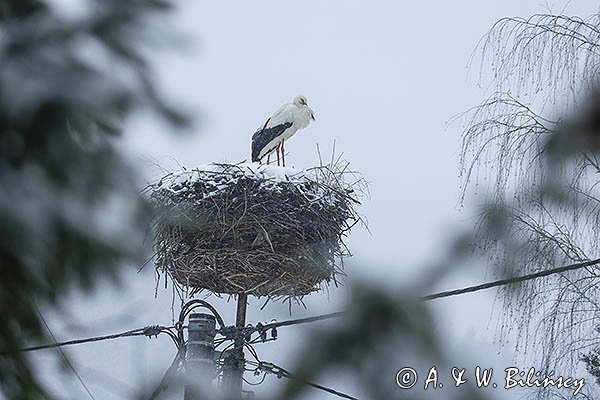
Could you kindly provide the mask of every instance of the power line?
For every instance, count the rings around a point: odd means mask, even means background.
[[[63,347],[58,347],[58,351],[59,351],[62,357],[69,367],[73,372],[89,396],[93,400],[95,400],[95,398],[88,387],[85,383],[82,378],[69,359],[66,355],[62,348]],[[40,311],[35,303],[32,303],[36,311],[40,318],[50,335],[53,341],[56,343],[56,338],[53,333]]]
[[[440,298],[444,298],[478,291],[488,289],[494,287],[526,281],[564,272],[588,267],[600,264],[600,258],[593,260],[564,266],[516,277],[502,279],[486,283],[449,291],[445,291],[421,297],[420,301],[427,301]]]
[[[152,325],[119,333],[73,340],[58,342],[47,344],[12,350],[7,350],[0,353],[0,355],[5,355],[18,352],[27,352],[66,346],[114,339],[123,337],[144,336],[153,337],[151,336],[156,336],[161,333],[167,333],[171,327],[167,327],[156,325]]]
[[[342,316],[345,312],[332,312],[334,313],[325,314],[317,316],[285,321],[277,322],[264,325],[264,329],[270,329],[278,327],[314,322],[321,320]]]
[[[424,296],[419,299],[422,301],[427,301],[469,293],[505,285],[536,279],[542,277],[560,273],[584,268],[600,264],[600,258],[593,260],[569,265],[520,276],[498,280],[481,284],[453,290],[440,292]],[[57,347],[114,339],[122,337],[141,336],[156,336],[161,333],[169,333],[169,329],[174,327],[166,327],[158,325],[153,325],[145,327],[114,334],[60,342],[29,347],[21,349],[0,352],[0,356],[16,352],[26,352]],[[335,312],[311,317],[288,320],[266,324],[260,324],[243,328],[243,333],[264,332],[275,328],[319,321],[343,316],[347,312]],[[225,327],[217,331],[224,336],[229,336],[237,331],[235,327]]]
[[[454,290],[440,292],[424,296],[419,299],[422,301],[429,301],[435,299],[444,298],[487,289],[494,287],[531,280],[546,276],[588,267],[600,264],[600,258],[593,260],[555,268],[526,275],[503,279]],[[16,352],[26,352],[78,344],[115,339],[120,337],[143,336],[156,336],[161,333],[170,333],[168,330],[174,328],[157,325],[153,325],[114,334],[107,335],[34,346],[15,350],[7,350],[0,352],[0,356]],[[346,312],[334,312],[332,313],[304,318],[288,320],[266,324],[258,324],[254,326],[243,328],[244,334],[267,331],[275,328],[319,321],[344,316]],[[225,327],[217,331],[224,336],[229,336],[236,332],[235,327]]]
[[[320,390],[324,391],[342,398],[353,400],[358,400],[358,399],[349,395],[334,389],[325,386],[301,379],[297,377],[293,374],[285,369],[272,363],[260,361],[258,364],[257,369],[267,372],[273,373],[279,377],[284,377],[290,379],[297,380],[305,384],[313,387]]]
[[[306,323],[309,323],[332,318],[340,317],[346,314],[346,312],[335,312],[316,316],[297,319],[288,320],[266,324],[259,323],[256,327],[250,327],[244,328],[246,333],[261,332],[265,332],[269,330],[278,328],[279,327],[288,326]]]

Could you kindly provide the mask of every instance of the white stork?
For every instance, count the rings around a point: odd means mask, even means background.
[[[252,162],[260,162],[266,155],[268,165],[270,155],[275,151],[277,154],[277,165],[280,165],[280,153],[281,155],[281,164],[285,167],[284,148],[284,141],[290,138],[300,129],[307,127],[311,120],[315,120],[313,112],[307,103],[307,99],[303,96],[296,96],[292,103],[285,104],[264,123],[252,136]]]

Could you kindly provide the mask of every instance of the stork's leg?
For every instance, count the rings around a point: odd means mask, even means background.
[[[284,144],[284,140],[282,140],[281,143],[281,148],[282,160],[282,164],[285,168],[285,155]]]
[[[277,165],[280,166],[280,149],[281,143],[282,142],[278,143],[276,147],[277,159]]]

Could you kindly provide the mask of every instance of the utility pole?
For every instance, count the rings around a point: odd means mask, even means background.
[[[214,343],[216,332],[215,326],[216,322],[214,315],[199,313],[192,313],[189,318],[188,325],[188,344],[187,344],[185,365],[186,379],[184,394],[184,400],[201,400],[213,398],[211,384],[216,375],[214,359]]]
[[[242,394],[242,380],[245,366],[244,351],[244,336],[241,334],[234,339],[234,345],[233,349],[227,352],[224,360],[225,364],[223,374],[223,386],[227,400],[241,400]],[[241,328],[245,327],[246,322],[247,294],[238,294],[238,298],[236,318],[236,327]]]

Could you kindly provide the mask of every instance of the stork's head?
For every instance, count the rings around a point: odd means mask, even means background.
[[[305,97],[301,95],[300,96],[296,96],[293,101],[295,105],[300,106],[306,106],[308,105],[306,97]]]
[[[305,97],[301,95],[295,97],[293,102],[297,107],[301,107],[306,109],[308,112],[312,120],[315,120],[314,114],[312,110],[308,105],[306,97]]]

